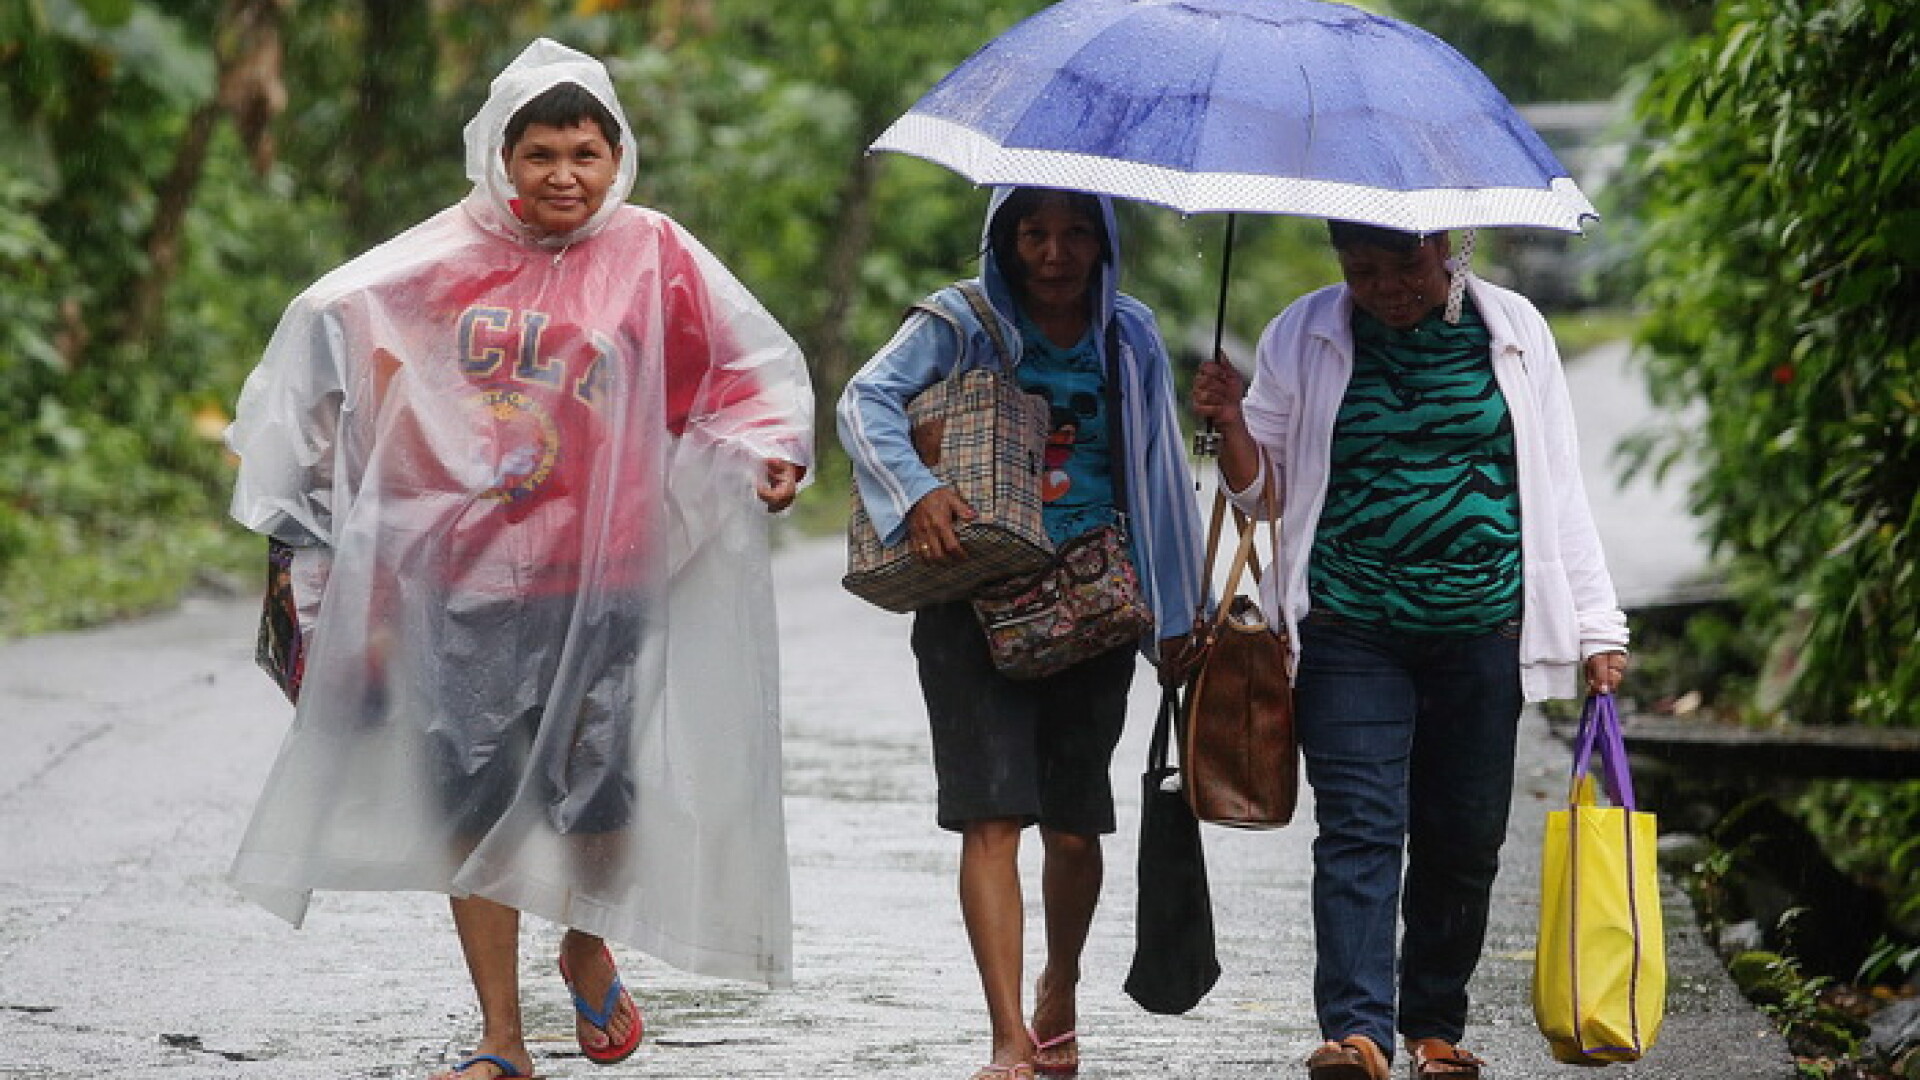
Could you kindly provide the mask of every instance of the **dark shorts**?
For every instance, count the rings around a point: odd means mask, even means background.
[[[429,728],[430,758],[441,803],[461,835],[478,836],[490,829],[524,788],[540,802],[552,827],[562,835],[620,830],[630,822],[634,798],[631,756],[636,661],[644,619],[629,612],[607,612],[574,626],[576,600],[570,594],[493,600],[465,604],[438,617],[440,645],[437,716]],[[564,657],[569,678],[561,680],[561,664],[569,639],[574,652]]]
[[[1126,645],[1051,676],[1030,682],[1007,679],[994,668],[971,605],[961,602],[926,608],[915,615],[911,639],[930,722],[938,795],[937,820],[942,828],[958,831],[967,821],[1014,818],[1060,832],[1089,836],[1114,832],[1116,825],[1110,774],[1112,756],[1125,725],[1127,697],[1138,650]]]

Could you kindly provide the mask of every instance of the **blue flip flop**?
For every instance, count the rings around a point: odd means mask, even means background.
[[[533,1074],[520,1071],[513,1063],[498,1055],[490,1054],[477,1054],[454,1065],[451,1072],[458,1074],[477,1064],[489,1064],[501,1069],[498,1080],[531,1080]]]

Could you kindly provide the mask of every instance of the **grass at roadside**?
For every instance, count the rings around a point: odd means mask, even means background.
[[[251,588],[264,570],[263,542],[222,519],[200,520],[139,519],[117,522],[110,534],[81,534],[69,520],[45,519],[25,529],[21,544],[0,567],[0,640],[93,626],[169,608],[194,587]]]

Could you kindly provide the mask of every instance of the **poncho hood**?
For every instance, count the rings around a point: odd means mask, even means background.
[[[489,98],[464,129],[466,175],[476,186],[463,204],[484,229],[548,247],[563,248],[597,234],[630,196],[637,173],[638,152],[631,126],[618,101],[608,70],[596,58],[549,39],[539,38],[534,41],[492,81]],[[622,149],[616,176],[597,212],[579,229],[567,234],[542,235],[525,225],[511,209],[517,193],[504,165],[505,131],[513,115],[527,103],[553,87],[570,82],[583,87],[610,112],[621,128],[619,143]]]

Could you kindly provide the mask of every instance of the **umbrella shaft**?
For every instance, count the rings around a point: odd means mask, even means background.
[[[1218,359],[1222,354],[1222,349],[1236,214],[1229,212],[1227,217],[1213,347],[1211,359]],[[1195,434],[1193,450],[1196,456],[1204,458],[1218,456],[1221,439],[1210,418],[1204,430]]]

